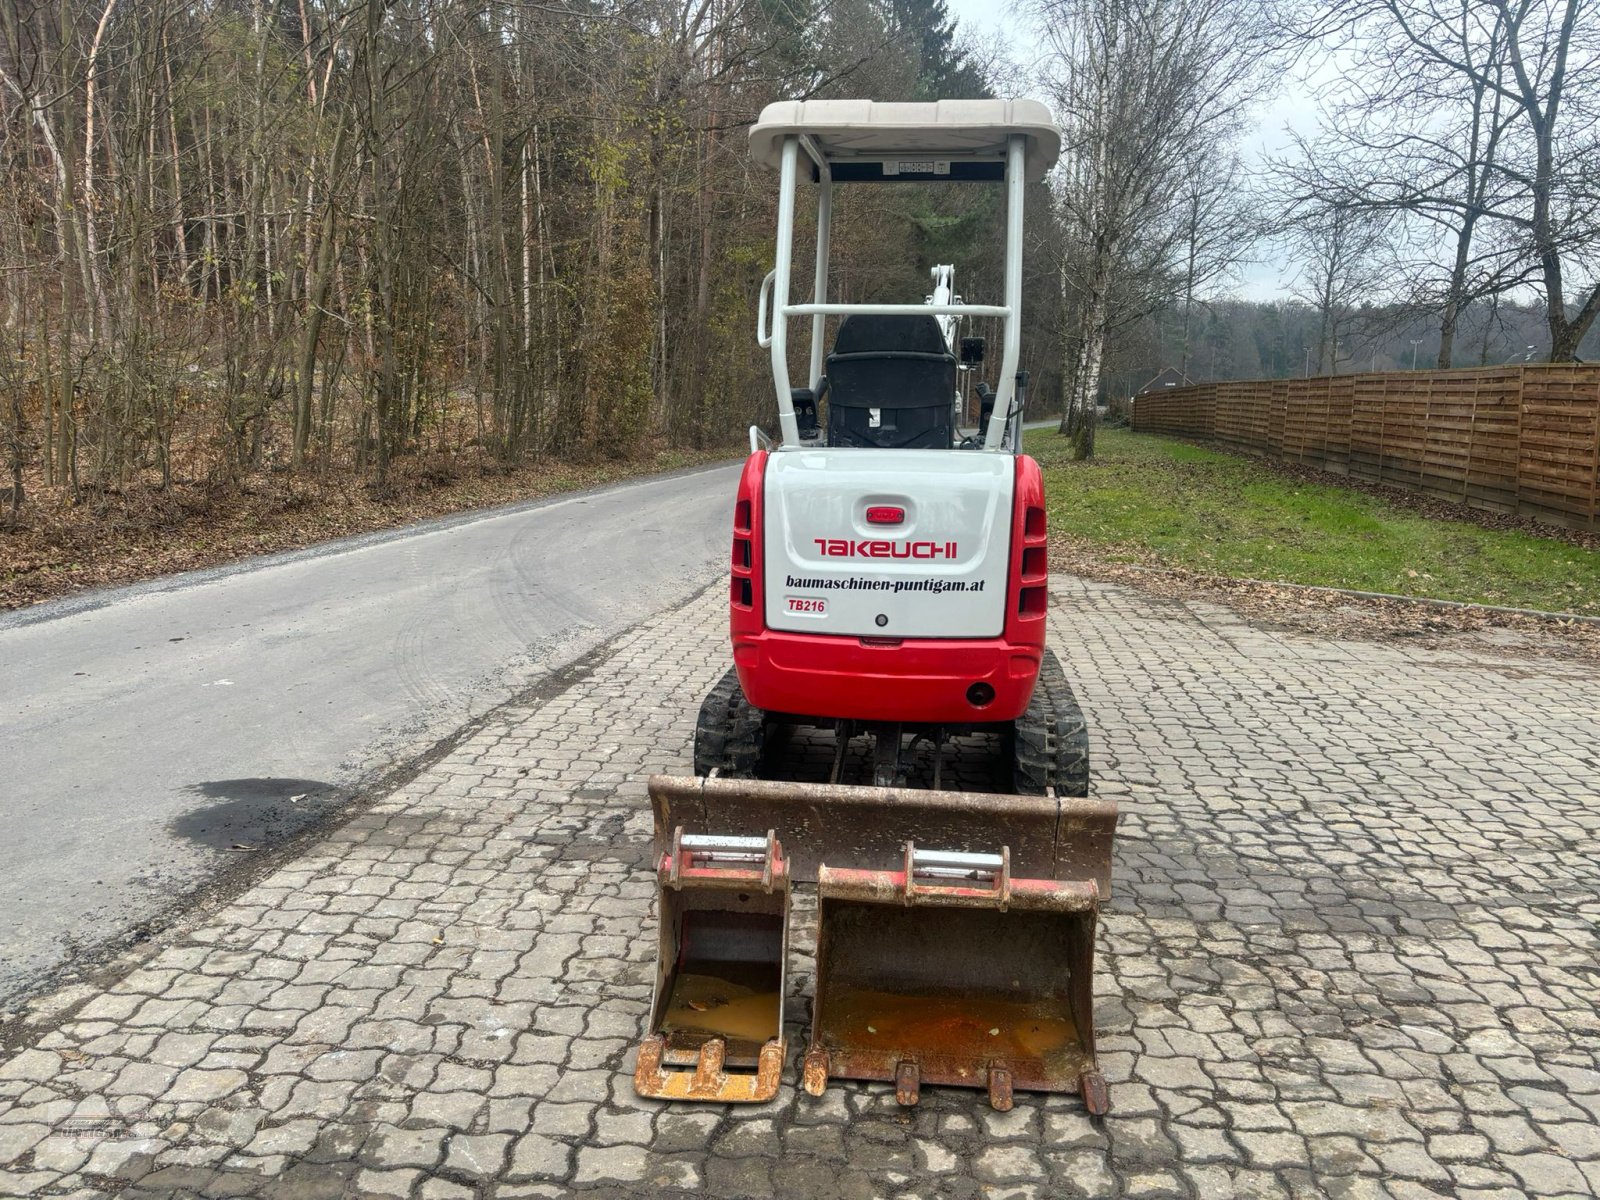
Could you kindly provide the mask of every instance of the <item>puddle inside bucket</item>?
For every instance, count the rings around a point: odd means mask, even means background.
[[[987,1060],[1047,1059],[1080,1049],[1077,1026],[1063,1007],[1038,1001],[1018,1001],[995,997],[900,993],[840,987],[829,990],[823,1012],[825,1042],[833,1046],[871,1051],[914,1051],[923,1054]]]
[[[660,1030],[668,1035],[719,1036],[729,1039],[729,1056],[758,1053],[761,1044],[780,1033],[779,974],[776,963],[701,959],[685,961],[675,975]]]

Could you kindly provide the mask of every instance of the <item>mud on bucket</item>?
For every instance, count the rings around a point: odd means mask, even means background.
[[[790,889],[789,869],[780,844],[770,830],[765,838],[684,834],[680,826],[658,864],[660,926],[657,971],[648,1035],[640,1046],[634,1082],[637,1094],[652,1098],[717,1102],[764,1102],[776,1095],[786,1055],[783,1019]]]
[[[803,1082],[809,1094],[821,1095],[830,1077],[894,1082],[900,1104],[915,1105],[922,1083],[986,1089],[991,1104],[1002,1111],[1012,1107],[1012,1090],[1080,1092],[1093,1114],[1107,1111],[1106,1089],[1094,1052],[1092,969],[1099,890],[1094,880],[1055,881],[1011,878],[1008,849],[993,855],[919,850],[908,842],[900,870],[819,869],[819,923],[815,1006]]]

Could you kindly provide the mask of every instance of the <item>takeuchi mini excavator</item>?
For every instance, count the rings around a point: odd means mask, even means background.
[[[1092,1112],[1106,1111],[1105,1087],[1095,1063],[1091,979],[1096,910],[1109,894],[1115,804],[1089,799],[1088,730],[1064,673],[1046,644],[1047,586],[1046,509],[1039,466],[1020,450],[1026,379],[1020,372],[1024,187],[1052,169],[1061,137],[1047,109],[1032,101],[943,101],[928,104],[835,100],[770,104],[749,135],[754,159],[779,171],[776,261],[758,296],[757,343],[770,352],[779,423],[777,445],[755,428],[733,508],[729,604],[733,666],[704,699],[696,727],[693,778],[651,778],[661,899],[657,992],[635,1079],[640,1094],[679,1099],[761,1101],[775,1095],[790,1056],[783,1019],[791,884],[817,885],[816,990],[801,1082],[816,1095],[835,1077],[892,1081],[901,1104],[915,1104],[923,1083],[983,1088],[996,1108],[1010,1108],[1013,1088],[1080,1091]],[[833,186],[895,182],[995,183],[1006,188],[1004,293],[999,304],[968,304],[955,295],[950,267],[938,267],[924,303],[833,303],[828,287]],[[982,373],[984,340],[955,334],[969,317],[1000,322],[1002,347],[994,386],[978,383],[979,423],[964,429],[959,372]],[[809,300],[792,299],[795,204],[802,176],[816,191],[816,258]],[[827,780],[785,778],[784,755],[768,751],[799,726],[833,735]],[[991,791],[954,790],[945,758],[958,739],[994,748]],[[809,320],[809,369],[801,387],[791,378],[790,331]],[[909,760],[932,755],[920,786],[907,786]]]

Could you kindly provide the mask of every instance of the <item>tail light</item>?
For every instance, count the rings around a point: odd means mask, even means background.
[[[1012,640],[1042,645],[1044,641],[1044,620],[1048,605],[1048,560],[1047,527],[1041,472],[1036,462],[1027,456],[1018,456],[1014,505],[1011,569],[1012,613],[1008,621],[1008,635]]]
[[[763,621],[763,607],[761,589],[762,557],[760,539],[762,489],[767,452],[759,451],[748,459],[740,479],[734,511],[730,587],[730,614],[733,633],[759,631]]]

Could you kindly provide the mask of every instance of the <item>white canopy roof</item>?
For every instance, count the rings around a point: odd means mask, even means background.
[[[1060,151],[1060,131],[1045,105],[1032,100],[944,100],[928,103],[876,102],[868,100],[781,101],[766,106],[750,133],[750,153],[759,162],[776,168],[780,163],[783,138],[792,135],[809,135],[829,162],[852,159],[881,161],[901,155],[954,160],[1003,160],[1008,137],[1017,133],[1027,138],[1024,175],[1029,182],[1039,180],[1054,166]]]

